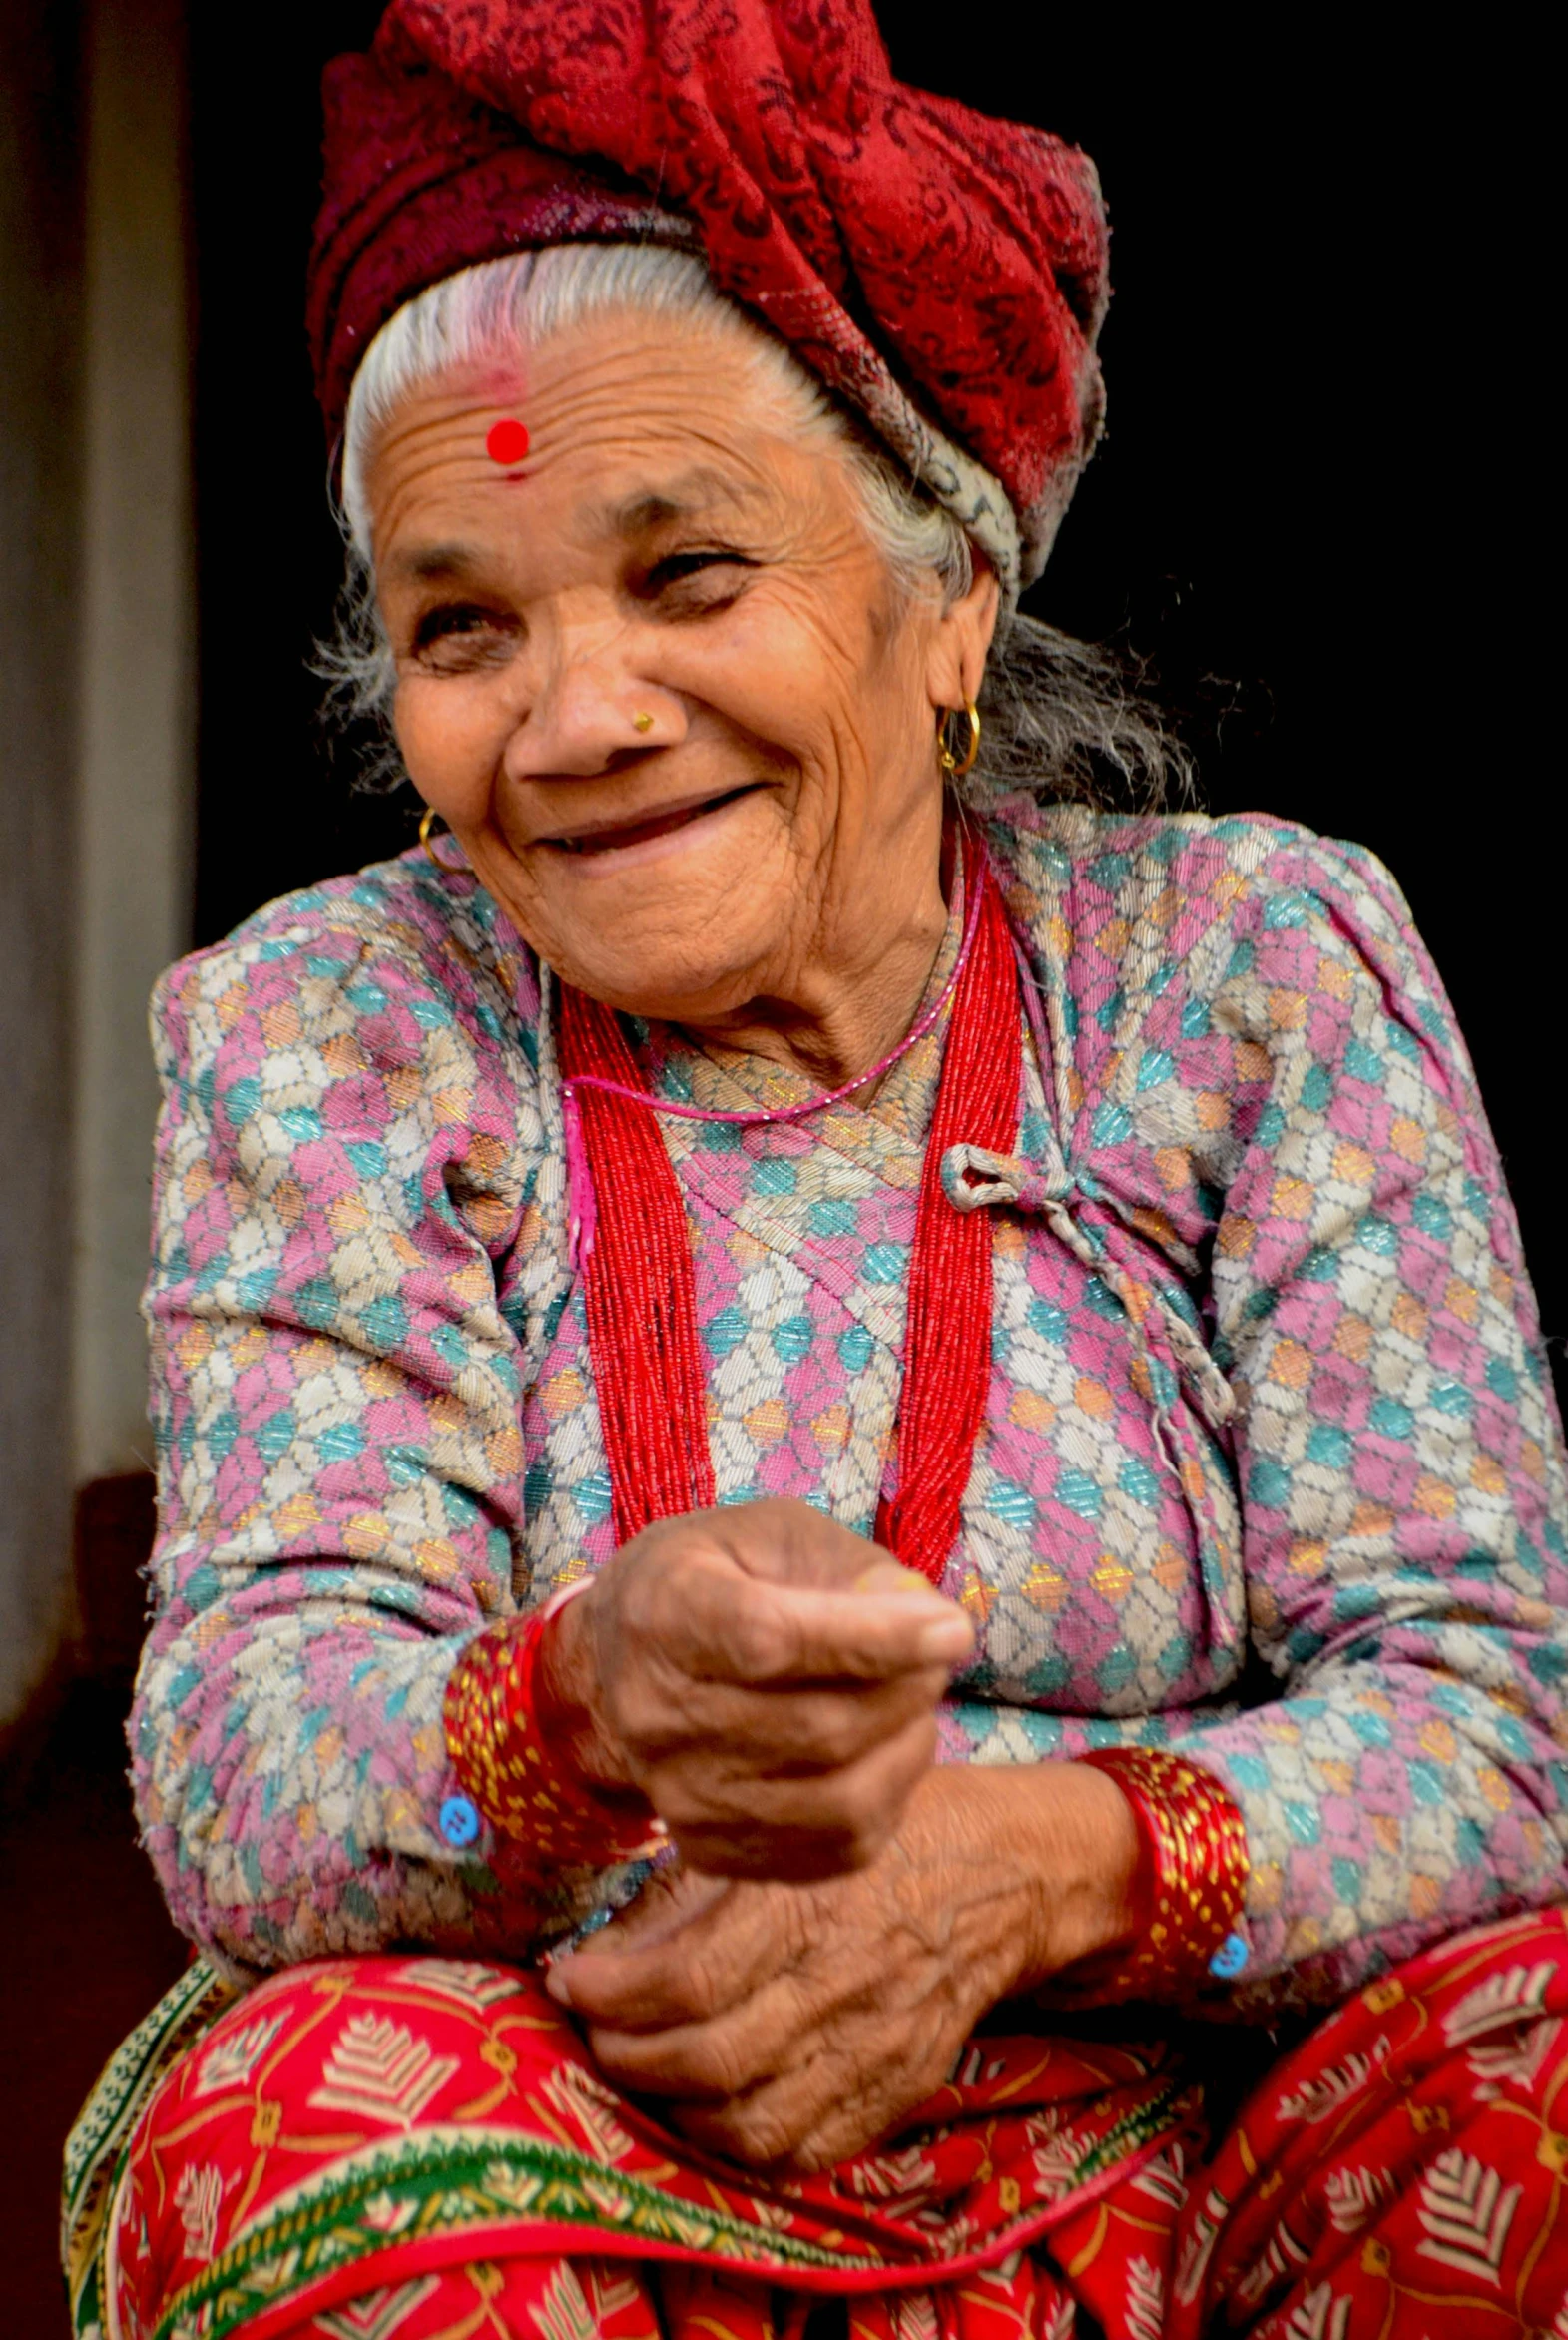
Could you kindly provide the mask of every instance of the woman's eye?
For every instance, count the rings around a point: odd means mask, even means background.
[[[725,547],[676,552],[655,563],[645,574],[642,591],[649,599],[668,593],[680,598],[681,588],[696,585],[704,607],[717,600],[731,598],[740,588],[739,572],[755,565],[744,556]]]
[[[424,613],[415,627],[411,649],[416,657],[445,668],[470,665],[493,656],[509,652],[514,628],[495,612],[476,605],[445,605]]]

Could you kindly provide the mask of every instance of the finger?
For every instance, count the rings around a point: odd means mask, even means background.
[[[832,2168],[874,2142],[892,2123],[830,2106],[821,2107],[766,2085],[741,2100],[715,2106],[695,2101],[676,2104],[669,2116],[670,2125],[699,2149],[758,2171],[783,2177],[804,2175]]]
[[[858,2054],[847,2055],[829,2034],[813,2037],[811,2052],[794,2056],[783,2069],[720,2103],[697,2096],[672,2100],[671,2124],[692,2142],[725,2158],[784,2175],[828,2169],[897,2129],[931,2090],[924,2072],[911,2084],[905,2076],[905,2059],[890,2037],[862,2046]]]
[[[874,1557],[853,1579],[848,1589],[855,1592],[873,1592],[903,1596],[922,1596],[933,1589],[929,1578],[918,1571],[905,1567],[880,1547],[872,1546]]]
[[[647,2031],[625,2031],[606,2025],[590,2025],[587,2036],[599,2069],[629,2091],[694,2103],[725,2104],[788,2069],[800,2052],[802,2032],[810,2029],[800,1990],[790,1978],[777,1978],[714,2021]]]
[[[645,1794],[666,1765],[698,1763],[720,1777],[810,1777],[851,1765],[914,1722],[932,1718],[949,1681],[947,1668],[911,1670],[881,1681],[844,1686],[752,1686],[711,1680],[695,1682],[657,1662],[620,1685],[615,1704],[615,1727]]]
[[[925,1715],[851,1765],[825,1774],[775,1778],[751,1773],[722,1776],[717,1765],[693,1761],[654,1775],[651,1792],[662,1819],[688,1865],[712,1875],[806,1882],[855,1871],[875,1860],[899,1825],[911,1795],[930,1767],[936,1750],[936,1723]]]
[[[871,2142],[888,2124],[866,2109],[857,2097],[843,2104],[836,2067],[824,2058],[819,2069],[804,2066],[723,2102],[671,2099],[670,2125],[699,2148],[731,2162],[784,2177],[829,2168]]]
[[[666,2030],[710,2022],[740,2005],[798,1957],[808,1914],[783,1897],[716,1882],[717,1896],[677,1932],[615,1950],[596,1943],[551,1967],[547,1986],[554,1997],[588,2021],[617,2031]]]
[[[762,2172],[784,2176],[831,2165],[828,2159],[810,2158],[810,2122],[802,2106],[799,2113],[786,2101],[781,2104],[774,2090],[765,2086],[743,2100],[714,2105],[696,2101],[675,2103],[669,2115],[670,2125],[696,2147],[718,2158]]]
[[[743,1505],[718,1507],[689,1521],[741,1572],[756,1579],[837,1590],[850,1588],[874,1566],[896,1567],[889,1553],[808,1504],[793,1498],[767,1498]],[[927,1579],[915,1578],[923,1588]]]
[[[712,1568],[692,1568],[666,1584],[650,1618],[651,1637],[673,1665],[696,1678],[741,1682],[758,1686],[803,1682],[874,1681],[903,1672],[954,1668],[973,1651],[973,1632],[962,1610],[927,1586],[914,1593],[875,1588],[838,1591],[759,1581]]]
[[[702,1918],[720,1902],[732,1899],[737,1889],[731,1880],[704,1875],[679,1864],[651,1876],[631,1905],[591,1939],[590,1947],[595,1955],[622,1957],[659,1948]]]

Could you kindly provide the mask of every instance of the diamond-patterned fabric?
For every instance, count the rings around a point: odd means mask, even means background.
[[[1462,1041],[1395,885],[1370,856],[1264,818],[1118,817],[1010,801],[988,836],[1040,994],[1028,1023],[1020,1155],[953,1163],[949,1191],[993,1214],[995,1371],[947,1586],[970,1608],[981,1650],[942,1715],[946,1759],[1019,1762],[1125,1740],[1177,1746],[1220,1773],[1244,1810],[1253,1862],[1243,2006],[1340,1997],[1359,1979],[1460,1927],[1563,1892],[1568,1577],[1563,1452],[1513,1217]],[[491,1837],[459,1852],[437,1826],[453,1785],[439,1722],[447,1673],[476,1628],[604,1563],[613,1531],[580,1290],[567,1270],[551,983],[468,873],[416,855],[291,896],[164,977],[154,1007],[164,1082],[151,1314],[163,1495],[155,1622],[132,1727],[147,1840],[180,1923],[238,1968],[408,1941],[520,1943],[537,1927]],[[893,1458],[906,1263],[942,1033],[912,1050],[869,1110],[840,1107],[806,1127],[664,1124],[691,1215],[719,1499],[794,1494],[868,1533]],[[780,1069],[633,1026],[648,1080],[706,1105],[791,1101],[806,1091]]]

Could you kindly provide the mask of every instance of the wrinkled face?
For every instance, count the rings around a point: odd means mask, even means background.
[[[899,918],[939,919],[940,785],[934,747],[935,711],[977,684],[992,597],[988,578],[971,597],[979,625],[898,589],[865,534],[851,477],[831,446],[794,437],[742,347],[680,320],[618,315],[559,335],[517,368],[446,379],[400,406],[374,447],[366,476],[378,594],[398,664],[395,728],[409,773],[528,941],[568,979],[621,1009],[701,1023],[775,996],[810,1005],[812,987],[876,956]],[[486,449],[494,424],[515,417],[529,432],[527,455],[498,463]]]

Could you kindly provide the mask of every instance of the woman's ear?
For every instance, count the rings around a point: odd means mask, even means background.
[[[977,555],[972,581],[967,591],[944,610],[931,635],[927,661],[927,692],[933,710],[962,706],[978,697],[999,611],[1001,590],[994,570]]]

